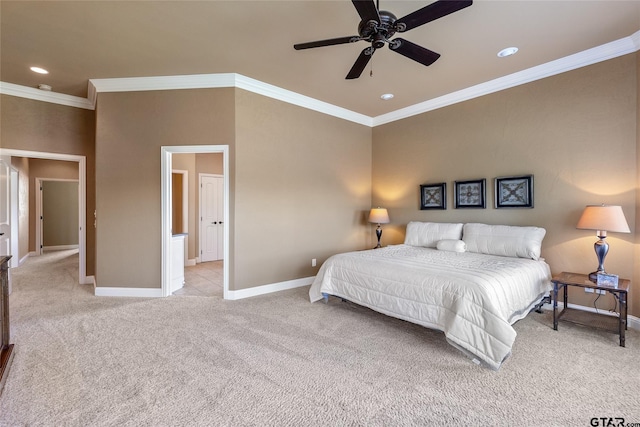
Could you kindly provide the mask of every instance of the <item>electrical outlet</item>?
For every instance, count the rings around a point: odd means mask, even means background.
[[[597,292],[596,293],[600,294],[601,295],[605,295],[606,293],[606,291],[604,290],[599,289],[595,291]]]
[[[315,258],[311,260],[311,265],[312,267],[316,267],[317,261]]]
[[[594,289],[592,288],[584,288],[585,292],[588,293],[594,293]]]

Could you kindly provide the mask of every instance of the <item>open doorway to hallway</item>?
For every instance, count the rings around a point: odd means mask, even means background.
[[[36,219],[36,198],[35,182],[36,178],[70,179],[77,180],[77,222],[76,226],[77,242],[72,245],[77,246],[78,260],[77,266],[78,270],[77,276],[79,284],[94,284],[93,276],[87,276],[86,259],[86,186],[87,179],[86,172],[86,160],[84,156],[44,152],[38,152],[12,149],[0,148],[0,157],[4,158],[7,165],[11,165],[18,172],[15,178],[20,182],[16,191],[11,193],[11,200],[2,201],[3,206],[18,206],[16,217],[17,221],[16,234],[15,238],[17,243],[14,257],[18,264],[24,262],[28,256],[37,254],[43,242],[36,243],[39,229],[36,233],[36,226],[40,223]]]
[[[222,153],[172,153],[171,211],[172,245],[178,245],[184,249],[184,278],[182,287],[178,284],[172,284],[172,295],[209,296],[223,297],[223,255],[224,195],[223,191],[224,170]],[[174,287],[181,287],[174,291]],[[177,275],[173,274],[172,279]]]
[[[229,211],[228,146],[174,146],[162,148],[162,176],[163,272],[162,287],[164,296],[175,295],[212,296],[224,297],[228,291],[229,249],[229,226],[226,220]]]

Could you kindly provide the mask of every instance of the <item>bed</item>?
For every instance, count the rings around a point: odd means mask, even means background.
[[[513,324],[524,317],[549,293],[551,276],[549,265],[540,256],[541,243],[545,233],[544,228],[477,224],[455,224],[412,222],[408,225],[404,244],[377,249],[339,254],[331,257],[322,265],[309,291],[311,302],[327,299],[332,295],[372,309],[381,313],[444,332],[447,340],[475,361],[497,370],[510,353],[516,336]]]

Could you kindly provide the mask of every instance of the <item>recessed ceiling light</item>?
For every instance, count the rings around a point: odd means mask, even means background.
[[[507,48],[500,50],[497,55],[499,57],[505,57],[513,55],[517,52],[518,52],[518,48],[516,47],[509,47]]]
[[[38,67],[32,66],[34,67],[30,67],[30,70],[37,73],[42,74],[47,74],[49,73],[47,70],[40,67]]]
[[[381,95],[381,99],[386,101],[391,99],[395,96],[394,95],[390,93],[386,93],[386,94]]]

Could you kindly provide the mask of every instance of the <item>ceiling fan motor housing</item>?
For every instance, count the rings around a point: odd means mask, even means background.
[[[397,19],[393,13],[381,10],[379,13],[380,21],[379,23],[373,20],[361,20],[358,27],[358,33],[363,39],[371,42],[374,48],[380,48],[395,34],[396,30],[394,25]]]

